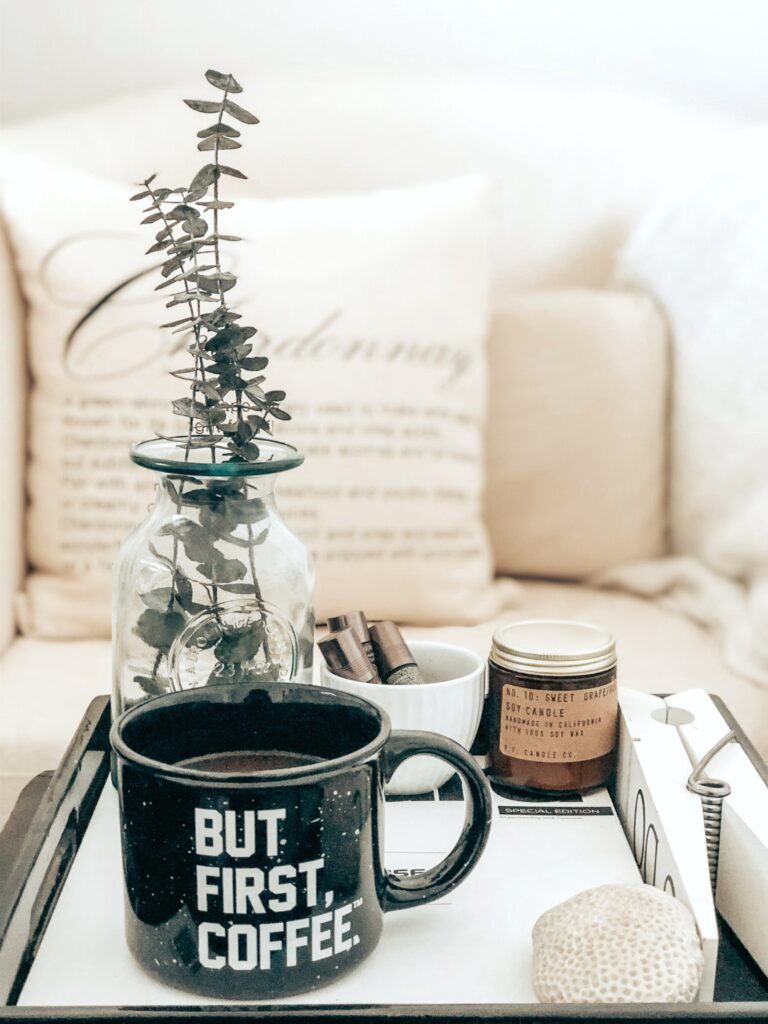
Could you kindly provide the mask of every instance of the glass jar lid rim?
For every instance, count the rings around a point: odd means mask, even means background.
[[[593,674],[613,667],[616,663],[615,640],[609,632],[592,624],[572,620],[542,619],[507,623],[496,630],[493,637],[491,660],[497,664],[528,674],[564,675]]]
[[[130,452],[131,460],[141,466],[155,471],[201,477],[245,477],[280,473],[301,465],[304,460],[303,454],[291,444],[270,438],[260,438],[253,440],[260,450],[260,457],[256,462],[227,461],[213,462],[210,458],[203,460],[200,456],[210,451],[206,448],[190,450],[189,459],[184,458],[186,435],[168,438],[156,438],[143,441],[133,446]]]

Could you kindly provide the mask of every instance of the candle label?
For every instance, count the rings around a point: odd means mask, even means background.
[[[587,761],[608,754],[615,746],[617,722],[617,685],[615,679],[609,683],[590,688],[569,690],[540,688],[535,689],[505,683],[502,689],[499,737],[499,749],[504,756],[528,761],[562,763]]]

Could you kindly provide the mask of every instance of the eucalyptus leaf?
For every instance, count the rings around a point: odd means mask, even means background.
[[[197,392],[202,393],[205,397],[210,399],[215,402],[220,401],[221,397],[220,391],[212,385],[206,382],[198,382],[196,385]]]
[[[166,277],[173,273],[176,270],[182,268],[182,262],[178,257],[174,256],[163,264],[161,270],[161,274]]]
[[[237,454],[244,458],[247,462],[257,462],[260,457],[260,448],[255,444],[250,442],[239,446]]]
[[[243,123],[254,125],[259,124],[259,119],[253,114],[230,99],[226,99],[224,103],[224,108],[234,117],[239,121]]]
[[[180,607],[189,614],[193,615],[205,609],[204,605],[194,601],[192,584],[181,572],[177,572],[174,579],[176,590],[176,600]]]
[[[232,344],[233,341],[236,337],[235,330],[230,326],[226,326],[206,340],[205,347],[209,352],[214,352]]]
[[[206,406],[194,401],[188,397],[172,401],[173,411],[177,414],[189,418],[198,419],[204,421],[208,421],[208,410]]]
[[[197,136],[202,139],[215,135],[226,136],[234,138],[240,137],[241,133],[237,129],[222,122],[218,122],[205,129],[198,131]]]
[[[290,421],[292,417],[284,410],[278,407],[270,409],[270,413],[273,417],[282,421]]]
[[[244,370],[256,372],[266,368],[269,361],[267,357],[247,357],[240,360],[240,365]]]
[[[188,579],[182,573],[177,571],[174,576],[174,584],[176,588],[177,596],[182,604],[188,603],[192,600],[193,594],[192,586]]]
[[[221,110],[222,104],[218,102],[206,100],[184,99],[184,103],[189,107],[197,112],[210,113],[217,113]]]
[[[166,478],[165,485],[173,501],[177,504],[180,502],[181,498],[179,491],[171,480]]]
[[[234,139],[223,136],[216,136],[203,139],[199,142],[197,147],[199,151],[224,150],[232,150],[242,148],[241,144]]]
[[[239,93],[243,91],[241,86],[231,74],[224,74],[214,70],[210,69],[206,71],[205,76],[208,82],[215,87],[228,92],[235,93]]]
[[[170,308],[175,305],[187,303],[194,299],[197,301],[216,301],[215,298],[196,292],[191,292],[187,293],[181,293],[166,303],[166,308]]]
[[[237,559],[228,559],[221,554],[214,548],[214,559],[200,564],[197,567],[201,574],[215,583],[230,583],[242,578],[246,573],[246,567]]]
[[[177,221],[185,219],[189,217],[196,217],[198,216],[196,208],[184,202],[173,207],[167,214],[168,219]]]
[[[172,571],[176,571],[172,561],[158,551],[156,547],[150,542],[148,546],[151,553],[158,563],[163,564]]]
[[[144,675],[137,675],[132,678],[148,696],[159,696],[167,692],[167,687],[158,679]]]
[[[162,587],[140,594],[141,599],[148,608],[160,611],[166,611],[171,607],[174,601],[174,590],[170,587]]]
[[[221,273],[212,277],[199,276],[197,280],[198,285],[201,290],[210,293],[224,292],[229,290],[235,286],[237,282],[237,278],[232,274]]]
[[[175,522],[167,524],[161,528],[161,533],[176,537],[184,547],[187,556],[193,561],[203,563],[216,559],[220,554],[213,545],[213,541],[202,527],[190,520],[182,520],[182,523]]]
[[[200,218],[185,220],[183,226],[190,236],[195,238],[204,236],[208,230],[208,226],[204,219]]]
[[[185,503],[196,505],[209,505],[218,500],[207,488],[200,488],[185,492],[184,497]]]
[[[226,664],[239,663],[250,660],[257,655],[263,644],[265,636],[265,629],[263,623],[256,622],[240,632],[232,633],[224,636],[216,646],[214,652],[217,659]]]
[[[217,167],[213,164],[207,164],[197,172],[190,185],[190,190],[194,191],[202,188],[206,188],[213,184],[217,176]]]
[[[254,434],[254,430],[251,424],[246,421],[240,421],[237,427],[235,436],[240,444],[250,441]]]
[[[238,178],[245,180],[248,178],[245,174],[234,168],[220,164],[218,170],[223,174]]]
[[[158,611],[148,607],[139,617],[136,623],[135,630],[138,636],[151,647],[159,651],[167,651],[186,622],[184,615],[176,611]]]
[[[215,265],[196,266],[193,270],[182,273],[176,274],[168,279],[156,288],[156,290],[181,281],[195,281],[199,274],[207,271],[216,269]]]
[[[208,315],[210,323],[218,327],[225,325],[232,325],[237,320],[242,318],[242,314],[222,308]]]
[[[239,522],[246,525],[258,522],[266,518],[268,513],[263,501],[259,498],[246,498],[238,500],[234,500],[232,504]]]
[[[223,439],[223,434],[206,434],[204,435],[193,435],[186,443],[190,449],[201,449],[211,447],[220,443]]]
[[[268,420],[261,416],[249,415],[248,420],[254,428],[254,432],[265,432],[269,433],[271,432]]]

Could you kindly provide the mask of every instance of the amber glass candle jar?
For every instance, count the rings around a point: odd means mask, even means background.
[[[582,792],[605,783],[614,770],[618,715],[615,644],[612,636],[600,628],[583,623],[555,620],[514,622],[499,628],[494,635],[489,667],[490,776],[501,787],[559,794]]]

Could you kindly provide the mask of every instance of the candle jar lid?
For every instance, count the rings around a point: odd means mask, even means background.
[[[609,632],[590,624],[564,620],[529,620],[506,624],[498,628],[493,635],[491,661],[497,665],[525,675],[566,676],[590,675],[606,671],[616,665],[615,640]]]

